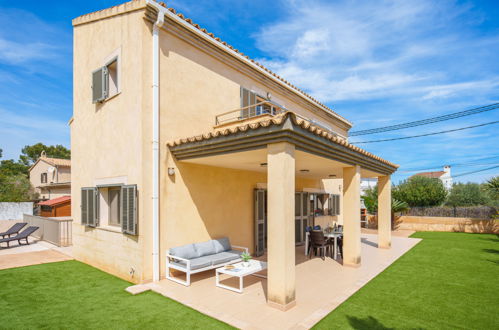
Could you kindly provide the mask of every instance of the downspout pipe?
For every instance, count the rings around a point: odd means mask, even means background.
[[[152,241],[153,281],[159,281],[160,277],[159,233],[159,170],[159,133],[160,129],[159,124],[160,111],[159,106],[159,32],[164,23],[164,14],[162,11],[158,11],[158,16],[156,21],[153,26],[152,43],[152,61],[153,67],[152,98]]]

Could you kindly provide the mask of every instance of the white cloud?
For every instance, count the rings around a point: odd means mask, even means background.
[[[39,42],[27,43],[20,43],[3,39],[0,38],[0,61],[5,62],[9,64],[21,64],[27,61],[36,60],[45,60],[57,57],[59,48],[51,45]]]
[[[407,96],[428,100],[453,97],[458,91],[461,96],[469,92],[478,93],[490,92],[490,86],[485,85],[495,78],[470,76],[457,77],[455,73],[450,74],[445,62],[459,61],[462,57],[473,56],[473,47],[487,42],[499,47],[498,43],[482,38],[472,38],[461,32],[482,21],[482,16],[467,5],[460,5],[449,1],[437,2],[423,0],[413,1],[341,1],[337,2],[315,1],[285,1],[287,11],[284,18],[263,27],[254,37],[259,48],[270,57],[260,59],[264,64],[325,102]]]

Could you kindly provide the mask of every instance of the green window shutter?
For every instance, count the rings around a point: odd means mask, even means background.
[[[108,81],[108,67],[104,66],[92,72],[92,100],[94,104],[100,102],[104,101],[108,96],[109,90]]]
[[[81,223],[86,226],[95,227],[98,225],[98,216],[99,212],[98,205],[99,207],[98,196],[98,191],[96,187],[87,187],[85,188],[81,188]]]
[[[125,185],[121,187],[121,220],[122,232],[128,234],[133,235],[137,235],[137,185]]]

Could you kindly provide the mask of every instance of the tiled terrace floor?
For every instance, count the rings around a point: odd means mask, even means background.
[[[397,236],[392,237],[392,249],[377,249],[377,235],[362,233],[362,265],[358,268],[343,267],[340,263],[330,258],[323,259],[316,257],[310,260],[304,256],[304,247],[296,247],[296,295],[297,303],[295,307],[285,312],[269,307],[266,302],[266,279],[253,276],[249,276],[244,279],[244,292],[240,294],[220,288],[215,286],[215,270],[193,275],[191,287],[186,287],[168,280],[147,284],[152,290],[178,301],[201,312],[242,329],[300,329],[309,328],[316,323],[415,245],[421,240]],[[223,283],[236,286],[238,279],[228,279]]]
[[[0,270],[9,268],[20,267],[39,264],[69,260],[73,259],[71,255],[72,251],[71,247],[58,247],[48,242],[36,240],[33,237],[29,237],[29,245],[22,244],[24,245],[19,246],[17,241],[10,242],[10,248],[7,248],[5,243],[1,243],[0,254]],[[0,233],[11,227],[16,221],[4,221],[0,221]]]

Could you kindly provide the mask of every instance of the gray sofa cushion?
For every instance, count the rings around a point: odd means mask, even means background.
[[[231,250],[231,245],[229,239],[230,238],[224,237],[226,238],[222,238],[213,240],[213,242],[215,249],[215,253],[218,253],[227,251]]]
[[[185,245],[173,248],[170,248],[169,254],[182,258],[189,259],[193,259],[199,257],[198,253],[195,248],[196,247],[192,244],[187,244],[189,245]]]
[[[195,243],[194,246],[197,252],[198,256],[199,257],[211,255],[216,253],[216,250],[214,244],[212,240],[208,241],[199,243]]]
[[[190,262],[190,269],[193,270],[211,266],[212,264],[211,256],[204,256],[206,257],[202,257],[191,259]],[[172,264],[185,268],[186,268],[186,262],[184,261],[179,260],[177,261],[173,261]]]
[[[227,252],[221,252],[211,256],[210,257],[214,265],[222,264],[228,262],[232,261],[239,258],[241,254],[237,253],[234,253],[234,251],[229,251]]]

